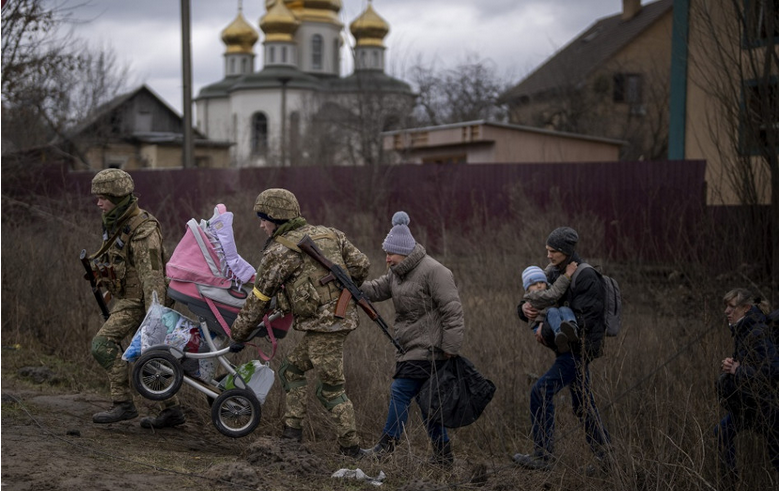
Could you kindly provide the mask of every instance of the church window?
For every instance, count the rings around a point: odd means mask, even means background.
[[[243,74],[248,72],[247,63],[248,65],[248,60],[245,58],[243,58],[241,62],[242,68],[242,72]]]
[[[316,70],[321,70],[323,65],[323,39],[321,35],[317,34],[312,37],[312,68]]]
[[[269,49],[269,63],[275,63],[275,48],[274,46],[270,46]]]
[[[376,68],[380,68],[380,60],[379,53],[376,51],[374,51],[373,54],[373,67]]]
[[[233,75],[236,73],[236,60],[233,58],[231,58],[230,63],[230,74]]]
[[[283,63],[287,63],[287,47],[283,46],[281,49],[281,62]]]
[[[266,153],[268,142],[268,121],[266,116],[264,113],[258,112],[252,115],[251,142],[251,152],[256,155],[261,155]]]

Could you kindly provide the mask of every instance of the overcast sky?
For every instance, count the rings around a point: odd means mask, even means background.
[[[373,7],[392,27],[385,40],[387,48],[387,73],[403,79],[418,59],[442,69],[452,67],[472,54],[494,61],[499,77],[517,82],[598,19],[620,13],[623,0],[374,0]],[[129,66],[132,86],[145,83],[178,111],[182,111],[180,0],[46,0],[77,7],[72,14],[85,22],[75,26],[75,34],[100,46],[111,46],[122,63]],[[223,45],[219,34],[237,16],[238,0],[190,0],[193,80],[193,98],[203,86],[223,79]],[[343,0],[341,17],[348,39],[353,42],[347,26],[366,8],[367,0]],[[265,11],[265,0],[243,0],[243,14],[255,28]],[[347,45],[343,54],[343,75],[353,70]],[[261,68],[260,43],[256,45],[256,70]]]

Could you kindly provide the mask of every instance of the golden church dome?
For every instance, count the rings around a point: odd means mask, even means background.
[[[296,19],[303,22],[308,21],[329,23],[342,27],[342,24],[339,19],[339,13],[342,8],[342,0],[282,0],[286,7],[295,15]],[[266,0],[266,7],[269,11],[277,0]]]
[[[294,33],[299,26],[300,22],[291,10],[284,4],[282,0],[272,0],[267,2],[267,12],[259,21],[260,28],[264,31],[266,41],[277,41],[292,42]]]
[[[389,31],[389,24],[374,11],[371,0],[366,10],[350,24],[350,30],[357,42],[356,46],[376,46],[383,47],[383,40]]]
[[[253,54],[253,45],[258,41],[259,36],[255,29],[245,19],[240,11],[234,21],[222,31],[221,38],[227,47],[226,54],[241,53]]]

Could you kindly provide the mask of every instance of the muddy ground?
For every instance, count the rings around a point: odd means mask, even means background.
[[[444,469],[428,464],[426,453],[395,453],[390,462],[380,462],[364,459],[358,462],[338,456],[334,442],[305,440],[303,444],[281,441],[273,424],[263,423],[248,437],[233,439],[222,435],[209,423],[209,406],[183,405],[189,420],[183,425],[172,429],[152,430],[141,428],[138,421],[148,412],[137,401],[140,417],[128,421],[106,425],[92,424],[92,414],[110,407],[108,396],[85,392],[74,393],[58,383],[59,376],[45,366],[17,368],[13,374],[5,367],[2,382],[2,490],[349,490],[526,489],[535,486],[527,480],[520,483],[519,471],[502,458],[494,465],[458,457],[454,468]],[[388,476],[381,487],[355,479],[334,479],[331,474],[342,468],[361,468],[367,475],[376,476],[382,471]],[[547,478],[538,478],[535,487],[547,486]],[[548,488],[561,489],[550,483]]]

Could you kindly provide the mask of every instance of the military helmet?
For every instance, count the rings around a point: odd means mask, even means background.
[[[291,220],[300,216],[300,206],[294,194],[286,189],[276,188],[266,190],[259,194],[255,202],[254,211],[265,215],[274,220],[283,221]]]
[[[131,194],[134,190],[134,183],[132,177],[125,171],[115,168],[103,169],[95,175],[92,181],[91,189],[91,193],[95,195],[103,195],[117,197],[122,197]]]

